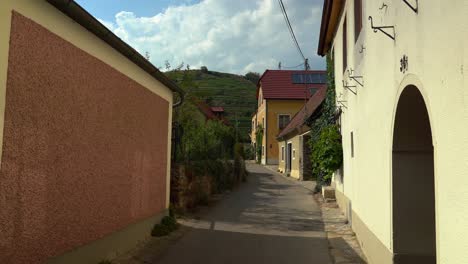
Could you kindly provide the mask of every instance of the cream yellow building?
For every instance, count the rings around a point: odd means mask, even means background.
[[[308,142],[310,139],[311,128],[306,124],[310,118],[314,118],[314,115],[319,115],[321,105],[326,96],[326,87],[318,88],[306,103],[294,116],[285,128],[277,136],[279,152],[279,160],[278,171],[298,180],[311,179],[312,177],[312,170],[310,158],[310,148]]]
[[[333,181],[340,206],[347,216],[370,263],[444,263],[457,264],[466,263],[468,258],[468,85],[466,77],[468,73],[468,2],[460,0],[444,1],[391,0],[385,1],[355,0],[339,1],[324,0],[324,5],[318,53],[322,55],[329,54],[334,60],[335,78],[337,99],[342,106],[341,127],[344,151],[344,169],[335,175]]]
[[[279,154],[278,142],[276,138],[280,131],[288,124],[291,119],[304,105],[313,92],[318,88],[323,87],[326,80],[325,72],[321,71],[299,71],[277,70],[267,70],[261,77],[257,86],[257,92],[258,108],[252,119],[252,133],[251,131],[252,146],[256,147],[256,139],[255,135],[258,127],[261,125],[263,129],[263,135],[261,149],[261,164],[279,164],[278,154]]]

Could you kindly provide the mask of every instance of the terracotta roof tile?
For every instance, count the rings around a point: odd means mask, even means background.
[[[307,99],[311,97],[310,88],[314,88],[318,89],[326,87],[326,84],[294,84],[292,78],[293,74],[297,73],[301,74],[308,73],[319,73],[326,74],[326,71],[317,71],[315,70],[305,71],[277,70],[266,70],[259,80],[257,87],[257,99],[258,97],[259,89],[261,85],[264,100],[265,99]]]
[[[305,123],[310,116],[316,111],[324,100],[326,96],[326,86],[318,90],[295,115],[284,129],[279,133],[277,137],[280,138],[286,136],[297,129],[301,128]]]

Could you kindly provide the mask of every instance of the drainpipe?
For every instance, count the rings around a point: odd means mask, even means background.
[[[182,104],[184,100],[184,93],[179,91],[176,92],[178,93],[180,97],[179,101],[172,106],[173,108],[174,109],[182,105]]]

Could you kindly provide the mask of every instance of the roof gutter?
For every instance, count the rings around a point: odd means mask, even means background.
[[[318,52],[317,50],[318,55],[323,56],[326,54],[325,48],[325,44],[328,30],[331,13],[331,8],[333,0],[325,0],[324,3],[322,12],[322,16],[320,32],[319,39]]]
[[[120,53],[167,87],[174,92],[180,94],[180,99],[177,103],[173,104],[173,108],[180,106],[184,99],[184,91],[172,81],[162,73],[144,57],[133,48],[118,37],[83,8],[73,0],[45,0],[50,4],[79,24],[112,47]]]
[[[335,34],[338,27],[339,23],[338,23],[344,9],[345,4],[346,0],[324,0],[324,3],[322,12],[322,16],[317,54],[321,56],[325,56],[328,52],[332,43]]]

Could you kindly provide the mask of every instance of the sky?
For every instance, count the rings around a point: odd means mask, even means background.
[[[210,70],[240,74],[244,74],[251,71],[262,73],[267,69],[277,69],[280,61],[283,69],[304,69],[303,66],[293,68],[304,61],[295,47],[283,17],[277,0],[75,0],[83,7],[117,35],[143,55],[148,54],[152,63],[161,70],[165,70],[165,62],[168,61],[173,68],[184,63],[184,68],[188,65],[193,69],[205,66]],[[283,0],[288,15],[300,46],[312,69],[325,69],[325,60],[317,55],[316,56],[323,0]]]

